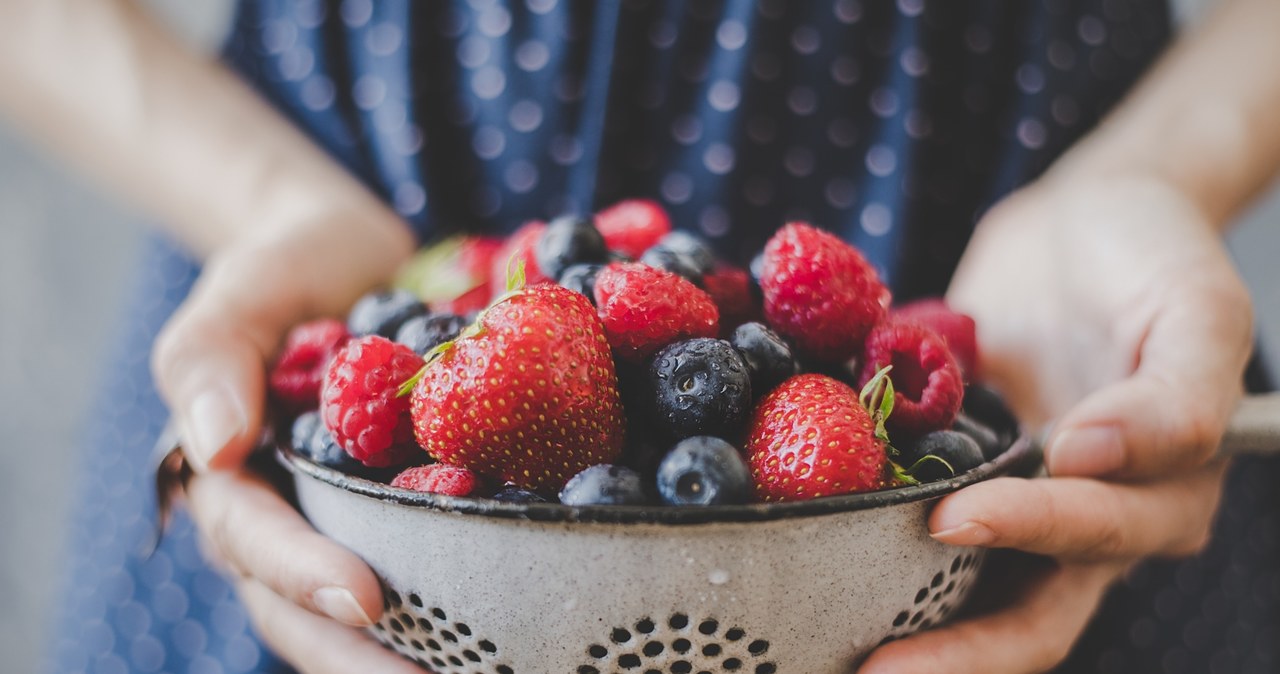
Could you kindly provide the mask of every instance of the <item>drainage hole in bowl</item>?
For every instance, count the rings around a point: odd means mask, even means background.
[[[674,613],[661,623],[646,616],[630,626],[613,627],[608,633],[608,639],[588,645],[585,651],[593,662],[581,665],[575,670],[579,674],[600,674],[622,670],[639,670],[638,674],[656,673],[661,674],[710,674],[714,672],[743,672],[747,674],[776,674],[777,663],[763,660],[770,646],[766,639],[746,640],[747,632],[740,627],[731,627],[721,632],[722,622],[714,617],[694,621],[685,613]]]
[[[383,619],[373,626],[371,633],[384,644],[417,663],[439,674],[514,674],[514,669],[499,659],[499,649],[494,641],[476,634],[476,630],[464,620],[450,619],[449,613],[437,606],[432,606],[418,593],[402,594],[391,589],[385,592],[387,611]]]
[[[953,599],[958,596],[962,597],[976,580],[980,552],[969,552],[958,555],[951,560],[948,567],[932,576],[927,584],[916,591],[910,607],[897,613],[891,622],[892,631],[889,640],[945,622],[959,602]]]

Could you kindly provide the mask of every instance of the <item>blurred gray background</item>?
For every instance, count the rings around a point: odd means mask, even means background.
[[[101,372],[109,339],[119,331],[119,311],[135,260],[144,218],[92,191],[8,128],[0,125],[0,317],[0,435],[6,446],[0,453],[0,642],[0,672],[30,672],[38,670],[39,654],[51,624],[51,600],[57,588],[66,519],[74,497],[64,487],[76,484],[76,453],[85,432],[81,422]],[[1271,353],[1280,353],[1280,237],[1280,190],[1274,190],[1240,223],[1231,236],[1232,247],[1253,291],[1261,315],[1260,329]],[[160,14],[201,49],[213,49],[226,25],[228,0],[194,3],[177,0],[150,0]]]

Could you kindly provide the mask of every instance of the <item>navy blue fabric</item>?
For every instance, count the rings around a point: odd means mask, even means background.
[[[943,292],[978,215],[997,198],[1031,179],[1100,118],[1149,65],[1170,37],[1167,10],[1160,0],[854,0],[726,2],[668,0],[380,1],[244,0],[224,54],[228,65],[398,211],[424,241],[455,232],[508,233],[527,220],[598,208],[625,197],[653,197],[669,209],[677,227],[699,232],[729,259],[744,264],[783,221],[804,218],[860,246],[902,299]],[[71,572],[50,666],[59,672],[209,672],[287,671],[254,639],[243,611],[219,578],[202,563],[185,518],[150,562],[137,555],[152,515],[144,459],[166,416],[145,367],[149,343],[199,273],[196,264],[159,240],[145,259],[136,300],[86,446],[84,501],[73,532]],[[1179,586],[1202,582],[1160,564],[1118,592],[1070,666],[1073,671],[1230,671],[1275,671],[1280,577],[1259,575],[1258,569],[1277,569],[1274,517],[1266,530],[1226,526],[1233,536],[1252,535],[1258,555],[1213,552],[1193,578],[1213,578],[1224,558],[1245,567],[1212,605],[1165,599],[1171,573]],[[1225,512],[1247,512],[1270,493],[1246,480],[1244,506],[1229,498]],[[1245,586],[1272,599],[1246,615],[1238,608]],[[1195,618],[1211,626],[1191,633],[1168,622]],[[1169,657],[1168,635],[1194,643]]]

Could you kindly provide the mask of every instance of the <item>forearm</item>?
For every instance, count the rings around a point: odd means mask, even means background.
[[[1275,0],[1225,0],[1204,25],[1178,43],[1106,121],[1060,161],[1049,175],[1083,175],[1105,179],[1135,175],[1164,182],[1191,200],[1210,221],[1221,227],[1267,183],[1280,167],[1280,127],[1275,113],[1280,107],[1280,39],[1280,3]]]
[[[0,3],[0,110],[63,156],[165,223],[196,252],[206,254],[245,236],[271,237],[289,228],[324,220],[343,219],[360,228],[368,246],[386,249],[389,258],[405,255],[412,241],[402,222],[367,190],[219,64],[189,52],[128,0],[10,0]]]

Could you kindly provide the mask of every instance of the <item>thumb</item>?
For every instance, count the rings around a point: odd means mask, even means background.
[[[1145,478],[1182,471],[1206,462],[1217,447],[1229,418],[1241,394],[1243,371],[1252,347],[1252,311],[1247,293],[1240,285],[1227,282],[1212,287],[1203,285],[1193,292],[1172,293],[1178,300],[1158,311],[1139,349],[1137,368],[1130,377],[1100,389],[1084,399],[1058,421],[1046,449],[1046,466],[1051,474]]]
[[[293,282],[260,262],[256,254],[234,254],[210,260],[191,294],[162,330],[153,349],[152,370],[158,387],[175,417],[188,458],[197,470],[238,466],[257,444],[263,421],[266,364],[288,327],[298,320],[305,308],[292,290]]]

